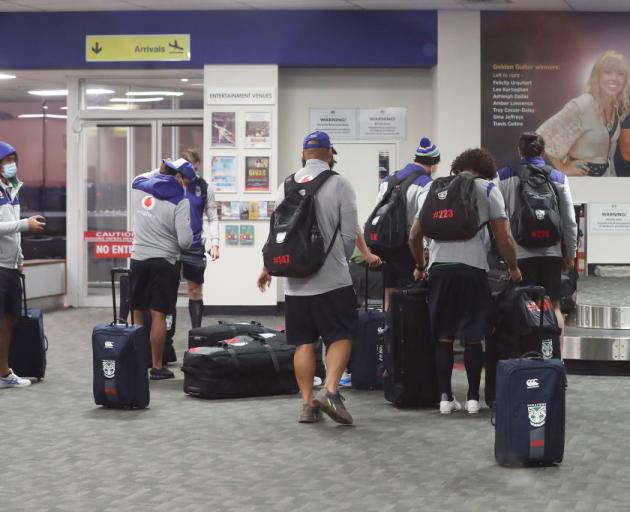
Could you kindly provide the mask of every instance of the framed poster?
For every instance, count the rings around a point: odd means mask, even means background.
[[[236,112],[211,112],[211,147],[236,147]]]
[[[265,193],[270,191],[270,177],[269,156],[248,156],[245,160],[245,192],[258,192]]]
[[[240,245],[254,245],[255,239],[255,230],[253,225],[240,225]]]
[[[271,112],[250,112],[245,114],[245,148],[271,148]]]
[[[237,175],[236,156],[213,156],[211,160],[211,184],[215,192],[222,193],[237,193]]]
[[[239,225],[225,225],[225,241],[226,245],[238,245],[239,241]]]

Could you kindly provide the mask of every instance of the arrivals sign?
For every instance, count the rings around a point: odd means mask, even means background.
[[[86,35],[86,62],[120,62],[143,61],[190,61],[191,57],[190,50],[190,34],[165,34],[163,35]]]
[[[117,258],[127,258],[131,257],[131,250],[133,239],[133,232],[109,231],[84,231],[84,240],[88,242],[93,242],[93,256],[96,258],[106,259]]]

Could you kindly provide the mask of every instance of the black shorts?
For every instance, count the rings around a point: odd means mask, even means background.
[[[383,284],[385,288],[401,288],[413,283],[413,274],[415,267],[415,262],[410,250],[405,247],[398,252],[395,256],[390,257],[384,262],[383,269]]]
[[[155,310],[166,314],[171,313],[175,310],[179,283],[179,265],[172,264],[163,258],[152,258],[144,261],[131,259],[130,268],[130,306],[132,310]]]
[[[0,319],[6,315],[10,315],[16,318],[20,317],[22,313],[21,305],[22,293],[22,284],[17,270],[0,267]]]
[[[183,251],[181,257],[182,274],[183,278],[197,284],[204,284],[204,276],[206,265],[205,249],[201,247],[187,251]]]
[[[547,294],[553,302],[558,302],[561,298],[561,276],[563,259],[559,257],[546,256],[548,257],[535,257],[520,259],[518,261],[518,265],[523,277],[523,284],[527,285],[544,286]]]
[[[485,270],[462,264],[442,264],[430,266],[429,275],[429,295],[428,304],[433,337],[434,340],[458,340],[463,343],[482,340],[486,337],[488,319],[492,309],[490,290]]]
[[[311,296],[285,296],[285,319],[287,342],[296,346],[317,342],[320,336],[326,346],[343,339],[351,339],[357,318],[357,302],[356,295],[352,286],[348,286],[325,293]]]

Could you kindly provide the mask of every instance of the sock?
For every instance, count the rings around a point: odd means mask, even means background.
[[[202,319],[203,315],[203,300],[189,300],[188,307],[191,320],[192,328],[196,328],[201,326]]]
[[[451,379],[454,361],[453,348],[453,344],[449,342],[438,342],[436,348],[436,365],[439,390],[442,395],[442,400],[452,401],[453,399],[451,384]]]
[[[483,367],[483,353],[482,346],[479,342],[478,344],[469,344],[465,346],[464,353],[464,360],[468,383],[468,389],[467,400],[479,400],[479,391],[482,367]]]

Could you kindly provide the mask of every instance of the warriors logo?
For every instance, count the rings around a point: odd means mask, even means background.
[[[446,199],[448,192],[448,190],[443,190],[437,194],[438,198],[438,199],[442,200]]]
[[[548,359],[552,358],[553,354],[553,346],[552,341],[551,339],[547,339],[542,341],[541,351],[544,358],[544,359]]]
[[[546,416],[546,403],[541,403],[539,404],[528,404],[528,415],[531,426],[536,427],[541,427],[545,424]]]
[[[107,378],[113,378],[115,374],[115,361],[113,360],[104,360],[103,359],[102,364],[104,375]]]

